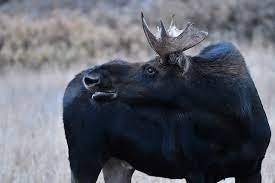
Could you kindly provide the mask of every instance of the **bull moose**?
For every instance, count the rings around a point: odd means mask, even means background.
[[[69,151],[69,158],[72,175],[72,182],[79,183],[95,183],[102,168],[104,174],[105,182],[130,182],[134,170],[138,170],[149,175],[177,179],[185,178],[188,183],[213,183],[228,177],[234,177],[237,183],[261,183],[261,165],[270,141],[271,133],[267,118],[254,84],[241,53],[230,43],[224,42],[211,45],[205,48],[196,56],[184,55],[184,51],[198,44],[206,38],[208,32],[200,31],[189,22],[182,31],[176,27],[173,18],[170,27],[166,30],[161,20],[156,35],[149,30],[142,13],[142,25],[147,39],[150,45],[157,54],[155,58],[146,62],[131,63],[121,60],[114,60],[104,64],[90,68],[78,74],[67,86],[63,101],[63,116],[65,132]]]

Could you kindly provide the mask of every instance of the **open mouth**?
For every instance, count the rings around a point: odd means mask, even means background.
[[[98,91],[100,92],[96,92],[92,95],[92,99],[96,101],[110,101],[115,99],[116,97],[117,99],[117,92],[113,91]]]

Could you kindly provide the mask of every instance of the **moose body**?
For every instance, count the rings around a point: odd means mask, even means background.
[[[129,177],[118,182],[129,182],[134,169],[138,170],[150,175],[171,178],[185,178],[190,183],[213,183],[228,177],[236,177],[236,181],[242,183],[261,183],[261,164],[268,146],[271,134],[267,119],[256,89],[247,69],[243,58],[238,50],[230,43],[220,43],[206,47],[199,55],[193,57],[184,55],[181,51],[159,56],[145,63],[131,63],[120,60],[111,61],[105,64],[88,69],[77,75],[69,84],[65,92],[63,103],[63,115],[64,125],[69,151],[69,158],[74,182],[86,183],[96,181],[100,171],[110,159],[115,158],[123,160],[135,168],[123,167]],[[180,62],[175,62],[174,58],[179,58]]]

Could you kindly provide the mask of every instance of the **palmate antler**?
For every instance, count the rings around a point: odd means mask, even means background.
[[[182,30],[177,28],[175,24],[174,17],[173,15],[172,18],[170,26],[167,32],[162,21],[160,21],[160,25],[157,28],[157,32],[155,35],[149,30],[148,26],[145,21],[143,13],[141,13],[142,25],[147,39],[150,45],[154,50],[154,51],[162,57],[163,57],[171,53],[184,51],[198,44],[202,41],[207,37],[208,33],[204,31],[199,31],[195,28],[194,28],[192,23],[188,23],[184,29]]]

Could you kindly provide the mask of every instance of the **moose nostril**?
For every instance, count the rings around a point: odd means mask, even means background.
[[[94,85],[99,83],[100,82],[100,78],[97,76],[86,76],[83,78],[83,82],[86,87],[89,87],[94,86]]]

